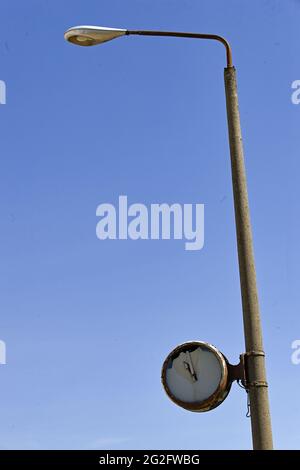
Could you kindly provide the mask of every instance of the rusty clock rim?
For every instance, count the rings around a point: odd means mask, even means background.
[[[182,343],[173,349],[168,355],[164,361],[161,374],[161,379],[163,387],[168,397],[177,405],[190,411],[207,411],[214,408],[223,402],[227,396],[229,392],[231,384],[229,379],[228,368],[228,360],[216,347],[209,343],[195,340]],[[175,396],[170,390],[167,384],[166,375],[167,366],[171,357],[186,346],[203,346],[215,353],[221,366],[222,372],[222,376],[218,386],[214,393],[204,400],[192,403],[181,400],[175,397]]]

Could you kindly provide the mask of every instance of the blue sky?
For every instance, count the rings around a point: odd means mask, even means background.
[[[300,78],[299,57],[299,0],[254,0],[250,2],[235,0],[112,0],[28,1],[4,0],[1,5],[0,78],[7,83],[7,105],[0,105],[1,127],[0,211],[1,255],[0,337],[7,345],[7,365],[0,366],[1,386],[0,446],[4,449],[232,449],[251,449],[250,422],[246,417],[246,394],[235,385],[223,405],[210,413],[192,414],[173,405],[164,394],[160,382],[161,364],[168,352],[179,343],[196,338],[213,343],[235,364],[244,349],[223,83],[224,49],[216,43],[160,38],[125,37],[95,48],[79,48],[65,42],[62,35],[68,27],[79,24],[95,24],[136,29],[158,29],[207,32],[224,35],[231,42],[238,76],[241,113],[267,365],[275,446],[279,448],[299,448],[300,391],[300,367],[291,363],[291,342],[300,338],[299,297],[299,119],[300,107],[291,103],[291,83]],[[96,207],[103,202],[116,203],[122,193],[128,196],[129,203],[205,203],[205,244],[202,251],[184,251],[183,241],[101,241],[96,238]]]

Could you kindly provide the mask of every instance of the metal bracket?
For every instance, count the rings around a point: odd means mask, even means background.
[[[244,353],[244,356],[249,357],[249,356],[253,356],[255,357],[260,356],[265,357],[265,355],[264,351],[260,350],[250,350],[252,351],[248,351]]]
[[[240,355],[240,362],[238,365],[234,365],[228,364],[229,381],[232,382],[236,380],[241,382],[246,391],[253,387],[268,387],[268,383],[264,381],[250,381],[248,371],[248,360],[250,356],[255,357],[259,356],[264,357],[265,355],[264,351],[258,350],[251,350]]]
[[[246,383],[247,389],[251,388],[252,387],[266,387],[266,388],[268,387],[268,383],[265,381],[254,381],[252,382],[248,382]]]
[[[261,387],[268,387],[268,383],[265,381],[251,381],[249,380],[248,367],[248,362],[250,357],[265,357],[265,354],[263,350],[251,350],[244,353],[245,371],[246,372],[245,383],[243,384],[248,392],[250,388]]]
[[[229,380],[231,383],[236,380],[239,381],[245,386],[246,382],[247,382],[246,377],[245,356],[245,354],[241,354],[240,357],[240,361],[238,365],[227,364],[228,368],[228,372]]]
[[[228,373],[229,387],[231,386],[232,382],[236,380],[241,387],[244,388],[247,394],[247,412],[246,417],[251,417],[250,397],[249,394],[250,389],[256,387],[268,387],[267,382],[263,381],[250,381],[248,371],[248,363],[249,357],[254,356],[260,356],[264,357],[265,355],[264,351],[256,350],[252,350],[240,355],[240,362],[236,365],[232,365],[227,362]]]

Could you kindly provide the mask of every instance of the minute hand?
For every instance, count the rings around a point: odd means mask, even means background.
[[[190,353],[188,350],[186,353],[188,360],[189,369],[192,376],[195,382],[196,380],[197,382],[197,376],[195,371],[193,365]]]

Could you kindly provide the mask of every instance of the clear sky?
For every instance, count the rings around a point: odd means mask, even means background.
[[[1,125],[0,212],[1,253],[0,338],[7,344],[7,364],[0,367],[0,447],[4,449],[240,449],[251,448],[250,420],[246,418],[246,395],[236,384],[222,406],[208,413],[194,414],[176,407],[165,395],[160,382],[161,365],[168,352],[179,343],[194,339],[212,342],[235,364],[244,349],[223,82],[224,50],[218,43],[174,39],[127,37],[97,47],[79,48],[65,42],[62,33],[72,25],[94,24],[135,29],[158,29],[207,32],[224,35],[231,42],[238,74],[241,113],[268,374],[275,445],[279,448],[300,448],[300,367],[291,363],[291,342],[300,338],[299,253],[299,127],[300,107],[291,103],[291,83],[300,78],[299,22],[300,0],[202,0],[51,0],[2,0],[0,22],[0,79],[7,83],[7,104],[0,106]],[[100,241],[96,236],[96,207],[103,202],[117,204],[119,195],[127,195],[129,203],[205,203],[205,245],[201,251],[185,251],[183,240]]]

